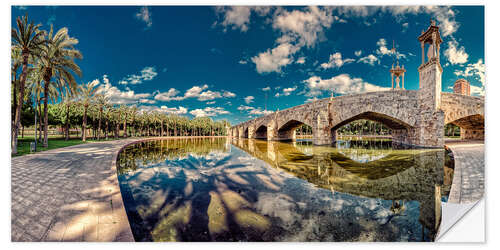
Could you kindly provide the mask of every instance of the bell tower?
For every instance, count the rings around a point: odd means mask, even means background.
[[[440,44],[443,42],[440,36],[439,29],[434,20],[430,20],[430,25],[427,30],[422,32],[418,39],[421,45],[422,51],[422,62],[418,69],[419,75],[419,98],[421,101],[421,107],[430,109],[432,112],[440,109],[441,104],[442,68],[440,64]],[[428,48],[426,53],[426,44]]]
[[[418,67],[419,77],[419,88],[417,93],[418,103],[420,114],[417,118],[417,123],[415,127],[412,131],[415,139],[414,144],[435,147],[442,147],[444,144],[444,113],[441,109],[441,97],[442,75],[443,70],[440,64],[440,44],[443,42],[440,36],[439,29],[434,20],[430,20],[430,25],[427,30],[422,32],[418,39],[421,45],[422,51],[422,64]]]

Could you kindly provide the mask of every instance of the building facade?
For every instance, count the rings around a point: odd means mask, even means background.
[[[459,79],[455,82],[454,87],[454,93],[457,94],[466,95],[470,96],[470,84],[467,80],[463,79]]]

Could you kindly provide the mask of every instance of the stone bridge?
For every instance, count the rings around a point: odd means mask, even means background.
[[[330,144],[336,141],[337,135],[336,130],[353,121],[361,119],[366,119],[382,123],[391,129],[393,141],[405,144],[426,147],[444,147],[444,126],[449,123],[453,123],[461,128],[461,138],[466,139],[484,139],[484,97],[475,97],[451,93],[441,93],[442,85],[442,68],[439,61],[439,45],[442,41],[439,34],[438,27],[434,23],[419,37],[422,47],[422,64],[418,67],[419,77],[419,90],[407,90],[395,88],[385,91],[357,94],[319,100],[290,108],[244,122],[230,128],[227,135],[239,138],[251,138],[273,140],[295,140],[295,129],[304,124],[311,126],[313,133],[313,144],[322,145]],[[431,44],[428,53],[428,62],[424,58],[424,48],[427,43]]]
[[[295,140],[295,129],[305,123],[313,128],[313,143],[317,145],[330,144],[336,140],[336,130],[343,126],[355,120],[364,119],[380,122],[392,130],[393,140],[404,144],[429,147],[443,147],[444,125],[452,123],[460,127],[462,138],[467,139],[484,139],[484,98],[450,93],[440,93],[441,108],[434,111],[427,109],[419,98],[420,90],[397,90],[393,90],[360,94],[324,99],[283,110],[236,125],[229,130],[232,137],[274,140]]]

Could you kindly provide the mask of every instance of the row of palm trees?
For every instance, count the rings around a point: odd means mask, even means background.
[[[109,98],[102,94],[94,94],[99,92],[99,86],[91,82],[82,86],[79,94],[70,99],[57,104],[52,105],[52,109],[48,111],[51,118],[52,125],[61,126],[64,130],[66,139],[69,139],[71,127],[81,127],[83,141],[90,137],[96,140],[107,139],[112,135],[114,138],[134,136],[134,137],[145,136],[221,136],[226,135],[226,130],[230,125],[226,120],[214,121],[210,118],[206,117],[195,118],[190,120],[186,117],[173,114],[167,114],[158,110],[147,111],[138,109],[137,105],[111,104]]]
[[[86,140],[90,132],[96,140],[107,138],[112,132],[117,139],[121,129],[124,137],[131,136],[150,136],[225,135],[228,122],[224,121],[215,122],[207,117],[190,120],[186,117],[175,115],[169,115],[159,111],[140,111],[136,105],[120,105],[112,104],[107,96],[102,92],[98,82],[94,82],[78,85],[74,75],[81,77],[82,73],[80,68],[74,60],[83,58],[81,52],[74,47],[79,43],[77,39],[69,36],[67,27],[54,32],[52,25],[49,32],[41,29],[41,25],[29,21],[27,15],[16,19],[17,29],[12,29],[11,61],[12,89],[12,154],[17,154],[18,137],[21,124],[23,109],[28,103],[35,106],[28,110],[44,120],[39,126],[40,136],[44,147],[48,147],[48,133],[49,125],[60,126],[65,134],[65,138],[69,140],[71,127],[80,127],[82,132],[82,141]]]

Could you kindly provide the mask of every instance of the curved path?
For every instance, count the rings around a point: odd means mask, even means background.
[[[11,158],[11,241],[134,241],[122,200],[115,167],[115,159],[121,147],[139,139],[135,138],[113,141],[90,143],[46,151],[35,154]]]
[[[452,150],[454,157],[455,164],[453,180],[448,202],[453,203],[458,203],[462,204],[475,202],[482,198],[484,191],[485,162],[484,145],[484,141],[448,141],[444,144]]]

